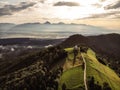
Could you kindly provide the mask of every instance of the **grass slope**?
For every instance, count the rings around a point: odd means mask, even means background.
[[[104,82],[107,82],[110,86],[112,89],[113,90],[120,90],[120,79],[114,71],[107,66],[104,65],[99,62],[98,61],[96,58],[95,54],[90,48],[87,52],[87,54],[84,54],[85,60],[86,58],[87,68],[87,76],[94,76],[96,83],[98,81],[101,86],[102,86]]]
[[[94,52],[90,49],[88,49],[87,53],[83,53],[83,55],[86,61],[87,67],[87,80],[89,76],[93,76],[95,79],[96,84],[98,81],[101,86],[102,86],[104,82],[107,82],[112,89],[113,90],[120,90],[120,79],[113,70],[112,70],[107,66],[104,65],[99,62],[98,61],[96,58],[96,56]],[[83,74],[84,75],[82,64],[80,64],[78,65],[69,67],[65,70],[60,79],[59,88],[59,90],[62,90],[62,86],[64,82],[65,83],[68,90],[84,90],[84,83],[83,76],[84,78]],[[68,49],[64,49],[68,52],[68,58],[67,56],[66,61],[65,65],[71,62],[72,62],[74,56],[73,53],[73,48],[66,48]],[[80,53],[78,53],[77,58],[79,58],[80,60],[81,62],[81,60],[80,55],[81,57]]]
[[[73,68],[72,68],[64,72],[60,80],[61,81],[59,85],[60,85],[59,88],[59,90],[63,90],[61,88],[63,83],[65,83],[67,88],[67,89],[72,90],[77,90],[84,86],[83,82],[84,84],[83,77],[83,71],[81,67],[82,66],[78,66]]]

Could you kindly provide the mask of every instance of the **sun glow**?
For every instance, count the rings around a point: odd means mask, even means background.
[[[1,11],[0,14],[1,14],[0,18],[0,22],[6,22],[21,23],[34,22],[38,22],[42,23],[46,21],[49,21],[53,23],[55,22],[74,23],[92,24],[95,25],[109,27],[116,27],[117,29],[120,28],[119,18],[120,16],[120,8],[106,10],[105,7],[115,3],[119,1],[120,0],[18,0],[20,1],[12,0],[6,0],[6,2],[3,0],[1,1],[0,2]],[[3,6],[5,5],[9,5],[7,8]],[[19,4],[24,1],[26,3],[22,4]],[[11,7],[10,10],[6,10],[10,8],[8,7]],[[100,22],[101,23],[96,23],[96,22]],[[26,4],[26,6],[26,7],[24,5],[25,4]],[[27,7],[28,5],[28,8],[26,8]],[[2,11],[3,8],[3,13]],[[31,3],[33,4],[30,4]],[[15,10],[16,9],[18,10]],[[5,14],[7,15],[4,15]],[[99,20],[101,21],[98,21]],[[107,23],[104,23],[105,22]]]
[[[45,10],[45,6],[41,7],[41,6],[42,5],[38,5],[40,6],[38,9],[40,9],[41,12],[41,8],[42,8],[46,11],[52,13],[52,15],[49,14],[48,16],[53,17],[54,15],[54,18],[66,19],[70,19],[71,20],[84,18],[90,16],[91,14],[95,14],[98,13],[96,14],[103,13],[105,12],[103,7],[101,6],[100,8],[96,8],[98,7],[93,5],[99,2],[97,1],[99,0],[91,0],[93,1],[87,0],[86,1],[80,0],[64,0],[64,2],[75,2],[79,4],[79,6],[70,6],[72,7],[66,6],[59,6],[53,7],[50,5],[54,5],[52,4],[59,1],[60,0],[47,0],[49,1],[45,2],[47,6],[46,5],[46,9]]]

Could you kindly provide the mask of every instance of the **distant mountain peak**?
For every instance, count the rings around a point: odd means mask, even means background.
[[[43,24],[52,24],[48,21],[47,21]]]
[[[57,24],[64,24],[66,23],[60,22]]]

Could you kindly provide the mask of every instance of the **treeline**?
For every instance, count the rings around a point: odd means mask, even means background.
[[[67,58],[67,52],[60,46],[56,46],[54,47],[50,47],[42,51],[37,55],[40,56],[41,61],[42,60],[47,64],[52,65],[60,60],[65,58],[66,56]]]
[[[112,90],[108,83],[106,82],[104,82],[102,86],[100,85],[98,81],[96,83],[94,77],[92,76],[90,77],[88,77],[88,81],[87,82],[88,86],[88,90]]]
[[[108,66],[114,70],[118,75],[120,78],[120,68],[117,67],[120,67],[120,60],[119,60],[115,58],[109,58],[109,57],[98,54],[97,53],[96,57],[100,63],[101,63]]]

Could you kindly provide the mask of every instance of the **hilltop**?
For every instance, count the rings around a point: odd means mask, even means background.
[[[88,46],[89,47],[94,50],[97,54],[103,58],[105,58],[108,62],[109,64],[110,62],[110,67],[114,69],[119,75],[120,73],[120,71],[118,67],[120,67],[120,46],[119,48],[120,44],[120,34],[107,34],[103,35],[91,36],[85,36],[77,34],[78,35],[73,35],[68,38],[60,44],[62,46],[66,48],[68,47],[72,47],[76,45]]]
[[[120,59],[120,55],[119,57],[120,51],[120,47],[119,49],[120,41],[120,34],[107,34],[103,35],[91,36],[85,36],[78,34],[76,35],[70,36],[70,37],[65,40],[65,41],[61,43],[61,46],[66,47],[72,47],[76,45],[84,45],[88,46],[94,50],[98,53],[100,53],[104,55],[105,54],[109,56],[112,55],[112,56],[117,58]],[[113,52],[109,52],[109,50],[111,51]]]

